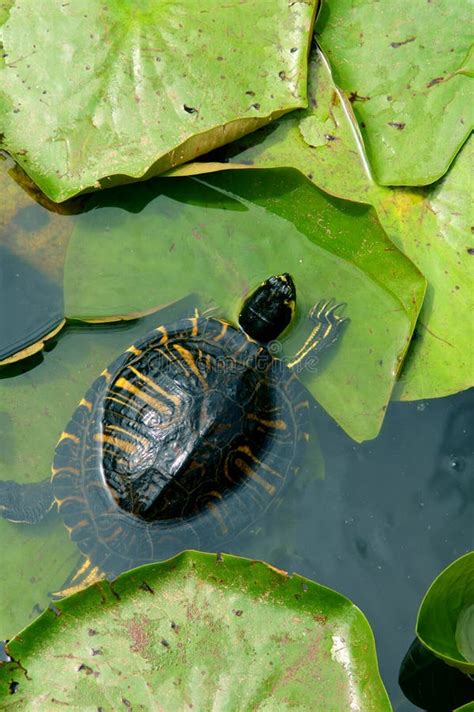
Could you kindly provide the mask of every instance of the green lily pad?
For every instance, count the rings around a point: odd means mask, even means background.
[[[297,575],[290,576],[264,563],[236,557],[186,552],[166,562],[145,566],[122,575],[112,584],[97,584],[58,603],[56,610],[48,610],[6,646],[7,653],[22,664],[10,663],[0,665],[0,701],[7,705],[52,707],[57,699],[70,707],[151,709],[158,702],[165,709],[219,709],[223,712],[240,709],[282,710],[316,708],[334,712],[355,707],[368,712],[384,712],[392,709],[378,673],[373,635],[363,614],[346,597]]]
[[[400,190],[386,192],[376,207],[381,223],[397,247],[411,259],[428,279],[428,288],[415,335],[395,394],[401,401],[444,396],[473,386],[474,367],[472,346],[474,342],[474,325],[472,319],[474,308],[474,254],[471,231],[474,219],[470,180],[474,150],[474,139],[470,138],[456,158],[449,172],[442,180],[425,190]]]
[[[316,372],[303,371],[301,377],[318,402],[356,441],[375,437],[380,429],[399,365],[407,348],[423,297],[425,284],[417,270],[388,241],[371,209],[326,197],[295,171],[236,172],[207,177],[207,184],[196,179],[162,180],[92,198],[95,209],[78,217],[66,260],[65,283],[66,315],[73,318],[100,319],[146,310],[194,292],[218,305],[220,314],[235,321],[244,296],[268,275],[289,270],[296,282],[299,308],[294,326],[282,337],[283,356],[291,356],[308,335],[307,313],[312,305],[324,297],[347,303],[345,314],[352,320],[338,343]]]
[[[0,32],[5,61],[0,65],[0,124],[4,147],[49,197],[60,202],[81,191],[149,177],[242,136],[285,112],[306,105],[307,56],[317,0],[289,3],[285,0],[261,0],[237,4],[208,0],[204,9],[201,0],[187,0],[186,6],[147,0],[100,3],[84,0],[79,5],[48,0],[24,0],[14,3]]]
[[[471,317],[473,310],[472,272],[473,256],[470,231],[473,219],[470,191],[470,168],[474,143],[472,138],[466,142],[447,175],[439,182],[425,189],[391,189],[378,186],[373,179],[357,124],[350,105],[332,79],[328,63],[320,51],[315,50],[311,61],[309,100],[311,109],[294,113],[223,150],[219,156],[240,168],[244,164],[253,167],[295,166],[318,186],[329,193],[349,200],[371,203],[376,209],[381,223],[393,243],[413,261],[428,280],[427,295],[421,311],[416,333],[401,373],[395,396],[403,400],[423,399],[448,395],[473,385],[472,343],[474,338]],[[310,142],[312,134],[320,135],[330,116],[333,123],[331,138],[322,146],[311,146],[303,137],[301,126],[305,126],[305,136]],[[187,168],[189,174],[193,169],[201,173],[204,169],[196,162]],[[212,163],[207,168],[214,171],[224,164]]]
[[[360,202],[373,203],[383,189],[374,182],[365,154],[362,138],[350,104],[342,91],[335,85],[329,63],[316,44],[312,49],[309,62],[308,91],[309,107],[284,116],[271,124],[227,146],[214,154],[215,161],[194,162],[171,170],[167,175],[173,177],[194,175],[234,168],[279,168],[291,166],[297,169],[322,189],[334,196]]]
[[[416,628],[417,635],[423,644],[439,657],[463,671],[470,673],[474,672],[474,551],[461,557],[448,566],[433,582],[423,600],[418,613]]]
[[[472,130],[474,119],[474,104],[470,80],[474,72],[471,25],[473,7],[471,2],[455,2],[442,0],[432,3],[425,0],[399,0],[395,3],[372,0],[327,0],[322,6],[316,26],[318,39],[332,66],[336,82],[351,100],[366,144],[369,158],[378,182],[384,185],[427,185],[441,177]]]

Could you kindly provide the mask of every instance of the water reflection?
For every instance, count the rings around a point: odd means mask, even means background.
[[[467,508],[471,508],[474,500],[474,444],[473,440],[474,426],[474,410],[469,403],[452,412],[447,421],[444,436],[440,448],[437,465],[430,484],[433,490],[440,501],[446,502],[450,501],[459,514],[463,514]]]

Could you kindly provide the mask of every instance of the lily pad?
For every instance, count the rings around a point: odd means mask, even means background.
[[[400,375],[400,383],[394,394],[403,401],[445,396],[473,385],[472,345],[474,336],[471,316],[474,308],[472,286],[473,252],[471,243],[472,203],[470,196],[470,168],[474,143],[472,138],[465,144],[448,173],[442,180],[426,189],[391,189],[378,186],[373,179],[358,126],[349,103],[335,84],[328,65],[321,52],[315,49],[310,66],[310,109],[292,114],[223,150],[220,157],[240,167],[244,164],[254,167],[295,166],[318,186],[331,194],[359,202],[370,202],[376,209],[381,223],[393,243],[413,261],[428,280],[428,288],[413,342]],[[333,123],[325,145],[313,146],[309,144],[312,134],[320,135],[329,118]],[[186,169],[203,172],[198,162]],[[208,164],[208,170],[218,171],[220,163]]]
[[[444,396],[468,388],[474,384],[474,367],[472,346],[474,342],[474,327],[472,316],[474,309],[474,253],[471,233],[474,217],[470,180],[474,150],[474,139],[470,138],[456,158],[449,172],[442,180],[425,190],[397,190],[386,193],[376,207],[381,223],[397,247],[415,263],[428,280],[428,288],[414,338],[395,393],[402,401]]]
[[[308,108],[296,111],[214,153],[215,161],[199,161],[178,167],[167,173],[169,177],[189,176],[235,168],[280,168],[290,166],[296,168],[319,187],[334,196],[360,202],[373,203],[384,189],[375,183],[365,154],[363,141],[349,101],[341,90],[335,85],[327,59],[315,44],[310,54],[308,82]]]
[[[474,59],[471,27],[473,2],[453,2],[449,0],[438,0],[434,3],[423,0],[399,0],[395,3],[372,0],[327,0],[322,6],[316,26],[318,40],[330,61],[336,82],[351,100],[377,181],[384,185],[427,185],[440,178],[447,170],[454,157],[472,130],[474,119],[474,106],[471,81],[474,71]]]
[[[97,208],[79,217],[66,260],[65,287],[66,315],[73,318],[102,318],[144,310],[182,297],[184,293],[197,292],[205,303],[212,299],[221,314],[235,322],[243,299],[253,287],[271,274],[289,271],[295,280],[299,306],[295,325],[282,337],[283,357],[291,356],[308,335],[307,315],[310,307],[324,297],[347,303],[345,314],[351,321],[341,339],[316,372],[303,371],[301,377],[318,402],[357,441],[377,436],[399,366],[408,345],[424,295],[424,280],[410,262],[399,253],[387,239],[371,209],[326,197],[295,171],[232,172],[207,178],[207,184],[197,179],[160,180],[145,185],[93,196],[92,203]]]
[[[448,566],[434,581],[423,599],[418,615],[416,629],[417,634],[423,644],[439,657],[463,671],[470,673],[474,672],[474,551],[458,559]]]
[[[243,3],[223,3],[218,0],[187,0],[186,4],[157,3],[149,0],[98,3],[93,0],[59,4],[54,0],[24,0],[14,3],[0,34],[5,59],[0,68],[0,130],[4,134],[3,145],[47,195],[58,202],[82,191],[147,178],[241,136],[292,109],[306,106],[307,56],[317,1],[289,3],[285,0],[255,0]]]
[[[53,337],[64,325],[63,298],[63,267],[67,241],[72,229],[72,225],[31,198],[11,176],[15,168],[12,160],[0,155],[0,192],[2,196],[0,214],[0,365],[25,357],[42,349],[46,340]]]
[[[384,712],[392,709],[379,676],[372,632],[363,614],[346,597],[297,575],[290,576],[264,563],[234,557],[186,552],[168,561],[142,567],[119,577],[112,585],[104,583],[89,588],[58,603],[56,611],[48,610],[6,646],[6,653],[19,662],[0,665],[0,700],[5,705],[51,707],[56,699],[74,708],[93,707],[147,709],[159,702],[166,709],[185,708],[230,710],[245,709],[280,710],[316,708],[334,712],[355,706],[367,712]]]

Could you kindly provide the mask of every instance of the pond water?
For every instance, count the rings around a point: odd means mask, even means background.
[[[298,268],[297,261],[316,259],[333,268],[337,275],[311,283],[311,272],[300,273],[301,307],[293,329],[283,338],[283,348],[292,349],[305,335],[305,310],[315,295],[347,301],[352,325],[357,323],[358,290],[368,289],[351,266],[342,268],[335,256],[324,255],[320,247],[282,249],[275,259],[273,242],[238,244],[241,251],[222,261],[218,245],[237,240],[233,225],[245,220],[239,231],[262,230],[268,217],[226,197],[218,211],[205,190],[186,196],[186,182],[153,204],[149,185],[77,200],[70,215],[53,214],[33,201],[5,172],[2,178],[10,191],[2,220],[0,316],[2,357],[14,343],[29,343],[54,329],[61,321],[65,303],[66,315],[98,317],[141,312],[177,300],[159,313],[111,324],[69,324],[48,342],[44,351],[0,370],[0,478],[34,482],[48,476],[56,441],[77,403],[99,372],[123,349],[154,326],[192,312],[197,302],[201,308],[213,307],[222,316],[233,317],[243,294],[264,275]],[[363,610],[374,631],[382,676],[395,710],[404,712],[415,708],[402,695],[397,683],[399,665],[414,636],[416,612],[425,590],[443,567],[473,547],[472,516],[468,503],[472,500],[474,390],[441,399],[408,403],[390,402],[379,437],[358,445],[314,400],[307,425],[314,436],[310,464],[284,490],[284,496],[238,538],[225,546],[225,551],[266,560],[277,567],[307,576],[346,595]],[[78,562],[78,555],[58,517],[52,515],[34,527],[0,521],[3,574],[0,581],[0,639],[7,638],[26,624],[48,603],[48,592],[58,590]],[[343,358],[344,337],[320,369],[330,374],[350,366],[350,355]],[[166,249],[143,239],[152,229],[167,230]],[[376,314],[390,308],[389,296],[373,292]],[[179,241],[195,230],[194,238],[181,253]],[[404,328],[400,321],[387,338],[398,339]],[[202,548],[219,549],[219,541],[201,541]],[[285,238],[284,226],[269,222],[267,228],[281,230],[279,241]],[[215,226],[216,242],[201,240]],[[201,212],[199,225],[191,211],[197,204]],[[356,207],[346,215],[354,220],[362,210]],[[117,263],[126,266],[117,285]],[[396,358],[388,355],[388,374]],[[64,261],[66,270],[64,298],[62,284]],[[367,389],[382,389],[381,381]],[[355,351],[353,368],[359,368]]]

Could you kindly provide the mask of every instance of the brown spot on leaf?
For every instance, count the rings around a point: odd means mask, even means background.
[[[128,633],[131,639],[131,643],[130,650],[135,653],[142,653],[146,650],[150,643],[150,641],[144,627],[147,623],[148,619],[144,619],[131,621],[127,627]]]
[[[392,48],[396,49],[402,46],[412,42],[416,40],[416,39],[415,35],[403,41],[397,42],[391,42],[390,45]]]
[[[357,91],[351,91],[348,97],[351,104],[357,101],[360,102],[364,102],[369,100],[370,98],[369,96],[365,96],[359,95]]]
[[[431,88],[433,86],[443,82],[444,81],[444,77],[437,77],[433,79],[426,85],[428,87],[426,88]]]
[[[142,590],[152,594],[153,596],[155,592],[153,589],[146,581],[142,581],[142,582],[139,587]]]
[[[87,675],[91,675],[94,674],[94,673],[93,669],[89,666],[85,664],[81,664],[78,668],[78,671],[83,672]]]
[[[401,122],[388,122],[388,125],[398,130],[402,130],[405,128],[406,124],[407,123]]]

